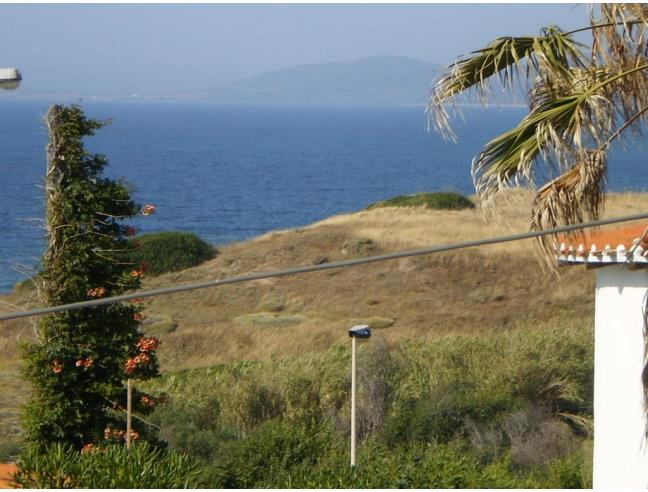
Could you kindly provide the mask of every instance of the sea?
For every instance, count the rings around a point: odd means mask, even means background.
[[[277,229],[300,227],[336,214],[357,211],[377,201],[398,195],[427,191],[454,191],[473,194],[470,172],[472,158],[488,140],[514,126],[524,115],[524,108],[463,109],[463,117],[456,121],[457,142],[447,141],[428,129],[424,107],[228,106],[194,102],[79,102],[88,116],[111,122],[85,141],[87,150],[105,155],[109,162],[106,175],[128,182],[138,203],[156,205],[157,214],[130,222],[143,233],[174,230],[195,233],[216,246],[243,240]],[[9,292],[15,283],[34,274],[46,243],[43,226],[47,131],[44,120],[49,101],[0,100],[0,292]],[[648,183],[638,171],[645,168],[646,147],[635,145],[612,149],[608,188],[613,191],[646,191]]]

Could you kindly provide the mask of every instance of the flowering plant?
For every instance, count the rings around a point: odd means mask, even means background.
[[[146,378],[158,376],[158,364],[154,348],[144,350],[137,347],[141,338],[138,329],[144,316],[141,309],[131,303],[111,303],[87,309],[57,313],[40,318],[39,339],[27,347],[24,375],[33,384],[32,398],[25,408],[25,435],[27,444],[41,450],[56,442],[88,452],[104,440],[106,428],[123,428],[124,413],[114,411],[123,409],[126,396],[125,379],[131,377]],[[104,124],[87,118],[78,106],[53,106],[46,117],[49,132],[47,184],[46,188],[48,244],[39,278],[43,281],[41,301],[46,307],[120,294],[139,289],[147,266],[131,264],[127,259],[131,247],[127,237],[136,234],[136,229],[122,223],[133,216],[155,214],[155,206],[147,205],[142,208],[132,200],[128,187],[103,175],[107,162],[104,156],[88,153],[83,146],[83,138],[91,135]],[[147,440],[156,440],[152,429],[136,429]]]

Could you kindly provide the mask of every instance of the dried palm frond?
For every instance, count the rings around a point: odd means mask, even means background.
[[[600,4],[599,9],[600,16],[597,20],[592,14],[591,21],[593,40],[592,55],[594,63],[628,68],[634,64],[638,58],[645,56],[645,31],[648,19],[648,10],[644,4]]]
[[[445,105],[451,103],[456,95],[467,90],[474,89],[484,103],[488,87],[489,79],[496,74],[504,88],[510,88],[522,69],[526,80],[537,75],[543,76],[550,72],[554,77],[567,76],[571,66],[584,66],[584,56],[581,50],[582,46],[557,27],[544,28],[541,36],[511,37],[501,37],[490,43],[486,48],[475,51],[472,55],[459,60],[453,65],[448,67],[448,71],[437,80],[431,94],[427,108],[429,121],[447,136],[454,138],[449,122],[449,115]]]
[[[592,50],[592,66],[604,66],[611,70],[622,72],[644,64],[648,55],[647,32],[648,10],[644,4],[603,4],[599,7],[600,13],[600,20],[592,18],[591,24],[597,28],[592,29],[593,41]],[[619,112],[626,119],[636,112],[639,107],[645,107],[648,102],[648,79],[644,73],[637,72],[627,75],[609,94]]]
[[[538,230],[556,227],[562,224],[571,224],[580,223],[586,220],[596,220],[600,215],[605,191],[606,177],[606,156],[603,151],[586,151],[583,159],[578,162],[560,176],[552,180],[537,191],[532,207],[531,229]],[[539,244],[545,253],[549,253],[546,248],[547,238],[542,238]]]

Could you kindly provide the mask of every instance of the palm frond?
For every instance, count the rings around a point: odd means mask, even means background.
[[[549,169],[565,170],[564,163],[582,160],[586,157],[588,148],[601,148],[609,135],[613,132],[618,119],[615,106],[611,104],[606,92],[610,87],[623,82],[623,78],[648,69],[646,64],[621,73],[616,73],[600,82],[596,78],[582,79],[592,85],[583,90],[573,91],[565,96],[554,98],[545,98],[518,126],[489,142],[473,162],[472,173],[477,193],[483,201],[487,201],[493,194],[511,184],[524,180],[529,183],[533,183],[534,165],[538,157],[544,157]]]
[[[551,74],[555,77],[566,76],[571,66],[584,66],[584,56],[581,50],[582,45],[573,40],[570,36],[556,27],[544,28],[541,36],[511,37],[501,37],[490,43],[486,48],[473,52],[473,55],[460,59],[451,66],[447,67],[448,71],[436,81],[428,103],[427,110],[430,123],[446,136],[454,137],[449,122],[449,115],[446,105],[452,102],[457,94],[473,89],[485,103],[489,80],[496,75],[505,88],[510,88],[522,69],[526,80],[538,74]]]
[[[607,165],[605,153],[598,150],[586,152],[584,158],[578,162],[560,176],[552,180],[537,191],[533,204],[531,226],[535,231],[555,227],[562,224],[571,224],[580,223],[586,220],[597,220],[600,214],[605,190]],[[542,249],[547,254],[546,237],[539,242]]]
[[[548,161],[550,151],[556,156],[553,160],[562,161],[568,156],[576,156],[578,147],[582,146],[584,127],[590,119],[592,108],[599,101],[587,93],[580,93],[559,98],[543,104],[522,120],[519,125],[488,143],[473,162],[472,172],[477,193],[483,201],[487,201],[496,192],[511,184],[524,180],[533,183],[533,165],[543,151]]]
[[[528,101],[531,111],[558,99],[566,96],[575,92],[584,92],[614,75],[613,71],[606,67],[589,67],[585,68],[573,68],[564,76],[554,78],[547,76],[542,78],[538,77],[528,93]]]

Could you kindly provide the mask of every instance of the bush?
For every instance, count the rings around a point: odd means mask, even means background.
[[[513,330],[486,335],[450,336],[430,342],[404,342],[399,349],[378,344],[378,338],[359,348],[357,410],[359,463],[355,472],[349,471],[349,420],[350,356],[348,344],[336,345],[323,354],[304,354],[296,359],[275,357],[266,361],[243,361],[210,368],[181,371],[145,383],[145,388],[170,394],[169,404],[155,409],[152,418],[172,447],[190,450],[204,465],[202,483],[207,487],[304,488],[490,487],[588,487],[592,460],[582,448],[592,412],[592,331],[559,326],[554,329]]]
[[[474,209],[475,205],[470,199],[461,194],[453,192],[434,192],[430,193],[421,193],[410,195],[404,195],[398,196],[370,205],[367,209],[387,207],[424,207],[437,210],[453,210]]]
[[[216,251],[213,246],[204,241],[194,234],[177,232],[161,232],[163,233],[146,234],[131,240],[132,249],[129,253],[129,260],[136,265],[145,263],[150,274],[155,275],[189,268],[214,258]]]
[[[43,454],[30,449],[20,456],[18,463],[17,483],[24,488],[91,488],[96,489],[119,488],[123,489],[138,488],[182,488],[197,487],[198,467],[185,455],[172,451],[164,451],[144,443],[136,445],[130,450],[121,445],[112,445],[85,453],[77,451],[70,446],[55,444],[48,447]]]
[[[279,420],[270,420],[263,424],[245,440],[232,442],[226,448],[222,454],[222,461],[213,468],[208,486],[212,488],[248,488],[273,487],[280,482],[280,478],[296,467],[308,469],[316,464],[321,457],[325,456],[334,439],[331,430],[325,426],[314,428],[295,421]]]

